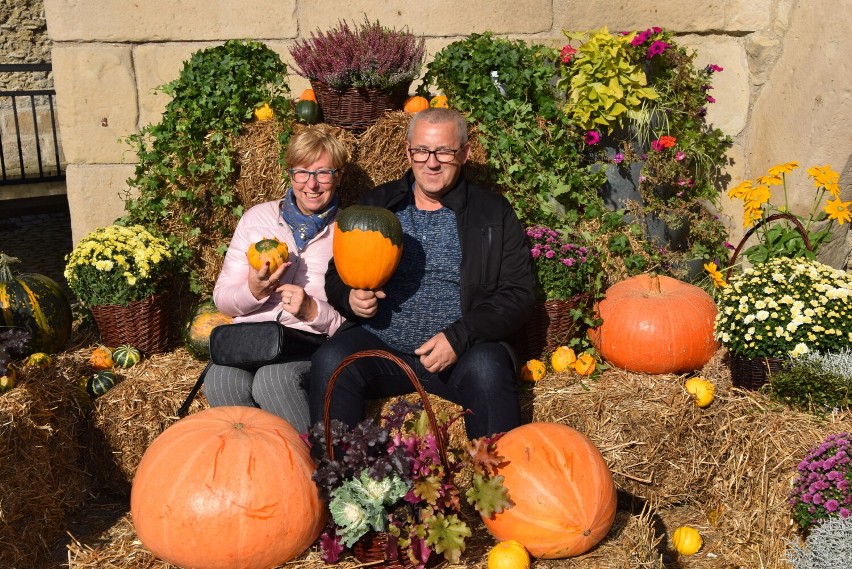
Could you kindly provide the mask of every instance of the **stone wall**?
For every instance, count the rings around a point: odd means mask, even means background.
[[[53,62],[65,150],[68,161],[68,190],[75,242],[93,227],[108,223],[122,213],[121,197],[127,190],[126,179],[133,174],[135,155],[119,140],[160,119],[166,100],[154,88],[177,77],[183,62],[195,51],[231,39],[250,38],[262,41],[292,64],[288,49],[294,40],[336,25],[339,20],[360,21],[365,15],[392,28],[404,27],[425,36],[429,55],[470,33],[489,31],[508,37],[556,45],[564,44],[562,30],[588,30],[606,25],[613,30],[660,26],[678,33],[678,43],[697,49],[699,65],[712,62],[726,69],[714,77],[716,105],[711,106],[708,119],[735,139],[729,176],[733,182],[763,174],[771,164],[795,160],[803,166],[791,180],[801,203],[807,202],[811,186],[803,171],[810,165],[829,163],[841,172],[850,160],[852,107],[849,103],[852,42],[847,31],[852,20],[847,0],[731,0],[703,3],[700,9],[686,9],[682,0],[526,0],[522,3],[469,0],[462,10],[457,2],[434,0],[426,8],[404,1],[340,0],[187,0],[178,4],[162,0],[134,4],[115,0],[45,0],[49,36],[54,41]],[[740,206],[725,199],[723,211],[731,226],[733,240],[742,234]],[[846,201],[852,199],[851,167],[841,180]],[[296,94],[309,85],[305,79],[292,75],[289,85]],[[830,262],[840,265],[849,249],[846,245]]]
[[[27,177],[37,177],[39,172],[38,151],[41,151],[42,169],[45,175],[57,175],[57,154],[54,142],[49,102],[45,96],[16,96],[14,102],[18,112],[16,117],[11,96],[0,96],[0,136],[6,176],[12,179],[21,178],[21,158]],[[0,63],[8,64],[23,63],[50,63],[52,42],[48,36],[43,2],[39,0],[4,0],[0,10]],[[9,72],[0,74],[0,91],[39,90],[53,88],[53,72]],[[0,199],[17,196],[18,192],[7,191],[0,195]],[[61,140],[59,136],[59,164],[63,163]],[[39,134],[35,135],[34,118],[38,126]]]

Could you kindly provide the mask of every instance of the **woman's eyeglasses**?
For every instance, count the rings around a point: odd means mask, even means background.
[[[330,183],[333,179],[338,169],[322,169],[314,171],[295,169],[289,169],[287,170],[293,182],[300,183],[307,183],[312,175],[318,183]]]

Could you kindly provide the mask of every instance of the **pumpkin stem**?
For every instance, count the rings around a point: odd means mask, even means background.
[[[18,258],[7,255],[4,253],[0,252],[0,282],[10,282],[14,279],[9,265],[21,262]]]
[[[649,294],[654,295],[661,294],[661,290],[659,276],[655,273],[649,273],[650,283],[650,287]]]

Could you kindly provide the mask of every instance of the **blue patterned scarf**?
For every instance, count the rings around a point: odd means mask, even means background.
[[[289,188],[284,198],[280,201],[281,216],[290,228],[299,252],[303,251],[306,245],[335,218],[338,210],[338,198],[335,194],[328,206],[323,212],[311,215],[305,215],[297,207],[293,190]]]

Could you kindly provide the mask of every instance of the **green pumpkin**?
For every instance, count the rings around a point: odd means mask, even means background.
[[[63,348],[71,333],[72,317],[70,304],[59,285],[48,277],[38,274],[25,274],[13,276],[9,267],[10,264],[19,262],[18,259],[0,253],[0,326],[26,329],[32,335],[21,355],[26,356],[36,352],[56,353]]]
[[[124,368],[130,368],[141,360],[141,354],[138,349],[128,344],[124,344],[115,349],[112,354],[112,359],[117,366]]]
[[[296,113],[301,122],[308,124],[318,124],[321,120],[321,114],[319,105],[315,102],[310,100],[301,100],[296,105]]]
[[[90,377],[87,382],[86,389],[89,394],[92,398],[96,398],[104,394],[115,385],[117,379],[115,374],[109,370],[102,370]]]
[[[232,318],[219,312],[211,299],[200,304],[194,313],[184,332],[184,344],[188,351],[194,358],[204,361],[209,360],[209,341],[211,332],[215,327],[232,323]]]

